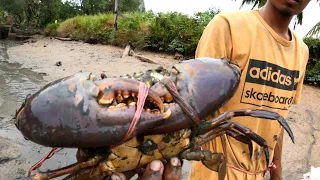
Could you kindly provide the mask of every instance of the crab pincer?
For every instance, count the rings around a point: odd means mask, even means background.
[[[55,147],[95,147],[111,145],[121,143],[129,129],[132,120],[136,112],[136,106],[139,90],[140,83],[135,80],[120,78],[113,78],[97,79],[89,73],[76,73],[78,74],[61,79],[49,84],[33,95],[29,97],[17,113],[15,123],[18,128],[27,139],[46,146]],[[162,100],[153,90],[149,89],[146,93],[146,102],[149,108],[144,109],[141,113],[139,120],[139,126],[132,132],[131,137],[137,134],[153,128],[161,123],[170,116],[171,112],[169,111],[164,112],[164,106]]]

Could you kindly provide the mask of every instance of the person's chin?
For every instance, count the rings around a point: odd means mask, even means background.
[[[281,7],[283,8],[279,8],[278,10],[281,15],[291,17],[297,14],[299,14],[295,12],[294,9],[293,9],[290,7]]]

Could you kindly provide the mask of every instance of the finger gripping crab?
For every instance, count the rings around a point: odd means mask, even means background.
[[[237,116],[248,116],[279,121],[294,142],[293,135],[290,128],[284,119],[278,113],[262,110],[237,110],[225,113],[212,119],[205,119],[216,111],[232,97],[238,88],[241,71],[237,64],[226,59],[217,59],[203,58],[191,60],[183,61],[173,66],[170,73],[164,69],[149,70],[145,73],[136,73],[122,77],[115,77],[109,78],[102,74],[101,77],[96,77],[89,73],[79,73],[50,83],[34,94],[28,97],[16,113],[15,124],[25,138],[43,146],[58,148],[78,148],[77,158],[78,162],[67,167],[43,173],[37,173],[33,179],[49,179],[68,174],[67,179],[107,177],[114,172],[123,172],[142,167],[155,159],[166,160],[175,155],[182,159],[201,161],[208,168],[219,173],[219,178],[224,179],[226,164],[223,154],[200,150],[200,146],[220,135],[226,134],[248,145],[252,153],[252,140],[264,148],[267,166],[269,162],[268,146],[265,140],[255,133],[240,124],[232,122],[230,119]]]

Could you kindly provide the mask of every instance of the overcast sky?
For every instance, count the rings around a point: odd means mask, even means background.
[[[224,12],[232,11],[236,11],[240,10],[241,0],[236,0],[238,1],[232,0],[144,0],[145,2],[146,10],[153,10],[153,12],[167,12],[174,11],[181,12],[186,14],[193,15],[194,12],[205,11],[212,7],[220,8],[219,9]],[[302,26],[298,26],[295,31],[301,38],[317,23],[320,21],[320,7],[316,0],[312,0],[304,11],[303,23]],[[250,10],[252,6],[245,5],[241,10]],[[293,29],[293,25],[291,25],[291,29]]]

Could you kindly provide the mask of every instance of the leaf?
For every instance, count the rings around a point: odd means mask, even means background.
[[[320,22],[319,22],[305,35],[308,37],[316,36],[316,35],[320,34]]]

